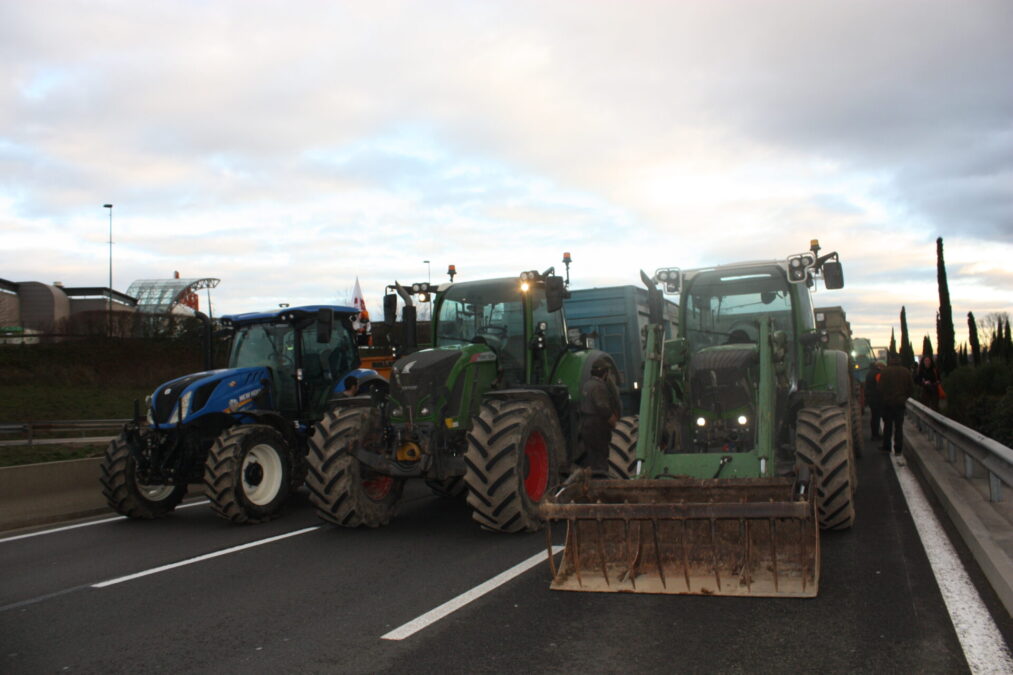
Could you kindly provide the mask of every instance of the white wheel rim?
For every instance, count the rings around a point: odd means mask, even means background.
[[[265,444],[258,444],[251,449],[244,458],[241,472],[243,489],[246,497],[253,505],[262,506],[269,504],[276,496],[280,490],[282,484],[283,474],[282,462],[278,453],[272,446]],[[261,477],[258,483],[248,482],[249,469],[254,465],[260,465]]]
[[[176,487],[172,485],[148,485],[137,483],[138,490],[144,498],[150,501],[157,502],[162,501],[170,497]]]

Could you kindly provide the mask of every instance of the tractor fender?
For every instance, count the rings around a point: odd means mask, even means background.
[[[355,376],[361,389],[383,388],[385,392],[389,386],[388,381],[376,371],[372,369],[357,368],[342,375],[335,384],[331,392],[332,395],[341,395],[345,390],[344,380],[349,376]]]
[[[823,350],[817,356],[818,361],[815,365],[815,381],[811,383],[812,389],[816,391],[822,391],[833,394],[833,403],[840,406],[848,407],[851,396],[851,377],[849,359],[845,352],[837,350]]]
[[[300,448],[300,442],[291,421],[274,411],[256,410],[244,411],[244,417],[251,418],[258,424],[262,424],[273,428],[281,434],[286,443],[293,452]]]
[[[551,398],[546,391],[539,389],[516,388],[512,389],[491,390],[484,393],[482,397],[486,399],[533,400],[541,400],[553,407]]]

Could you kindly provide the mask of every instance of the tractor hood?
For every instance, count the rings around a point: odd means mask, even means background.
[[[456,363],[465,356],[460,348],[435,348],[419,351],[400,359],[393,365],[390,391],[393,398],[414,410],[424,399],[433,397],[446,385]]]
[[[264,383],[270,381],[270,374],[267,368],[261,367],[242,368],[205,371],[184,376],[168,382],[158,387],[151,398],[149,422],[155,427],[168,426],[191,422],[197,418],[210,413],[235,413],[243,409],[261,407],[254,404],[255,399],[260,403],[269,393]]]

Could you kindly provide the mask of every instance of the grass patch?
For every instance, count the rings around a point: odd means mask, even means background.
[[[68,460],[102,456],[107,444],[85,444],[80,446],[64,445],[52,445],[14,446],[0,447],[0,467],[4,467],[47,462]]]
[[[124,385],[93,385],[56,386],[45,384],[20,384],[16,385],[0,384],[0,423],[22,423],[31,421],[109,419],[129,418],[133,416],[133,400],[143,401],[155,388]]]

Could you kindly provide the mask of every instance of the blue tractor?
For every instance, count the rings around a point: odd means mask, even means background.
[[[356,336],[351,322],[359,310],[345,306],[307,306],[221,317],[221,322],[232,340],[227,368],[189,374],[163,384],[148,398],[146,420],[135,405],[135,418],[107,448],[102,467],[102,490],[112,510],[131,518],[152,519],[167,515],[179,504],[191,483],[202,483],[215,512],[234,523],[259,523],[276,517],[290,494],[306,478],[307,437],[334,399],[386,388],[388,383],[374,371],[359,368]],[[355,376],[356,390],[345,391],[349,375]]]

